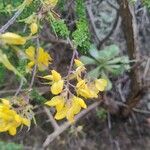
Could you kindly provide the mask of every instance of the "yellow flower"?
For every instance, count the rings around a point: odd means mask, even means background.
[[[61,93],[63,89],[64,84],[64,80],[62,80],[61,76],[57,71],[53,70],[51,71],[51,75],[44,76],[43,78],[49,80],[53,81],[52,82],[51,90],[52,94],[56,95]]]
[[[74,116],[80,112],[81,110],[81,108],[87,108],[87,106],[84,101],[84,100],[78,97],[74,96],[72,99],[72,101],[71,105],[68,109],[66,115],[67,121],[68,119],[70,123],[74,123]]]
[[[10,135],[15,135],[17,131],[17,128],[22,125],[24,124],[25,125],[29,127],[30,125],[30,120],[26,118],[22,117],[14,110],[13,109],[10,104],[8,100],[4,99],[1,99],[2,103],[0,103],[0,132],[6,132],[8,131]]]
[[[45,104],[52,107],[55,107],[56,111],[55,118],[56,120],[60,120],[65,118],[71,123],[75,122],[74,121],[74,116],[80,112],[81,110],[81,108],[87,108],[87,106],[83,99],[79,98],[81,97],[74,96],[68,101],[66,101],[64,97],[60,95],[58,96],[56,96],[51,99],[51,100],[46,102]]]
[[[77,79],[77,81],[83,80],[81,78],[82,73],[85,72],[86,68],[85,69],[84,65],[80,60],[76,59],[74,60],[75,62],[75,66],[77,67],[74,73],[74,75]]]
[[[81,80],[77,83],[76,88],[77,95],[80,95],[84,97],[85,98],[97,98],[98,96],[99,90],[98,90],[93,82],[86,83],[86,81],[85,80]]]
[[[91,98],[91,95],[90,90],[87,85],[85,80],[81,80],[77,83],[76,88],[77,95],[80,95],[86,98]]]
[[[76,67],[84,66],[84,65],[80,60],[76,59],[74,60],[75,62]]]
[[[52,59],[48,53],[44,51],[44,49],[40,47],[37,52],[37,57],[36,54],[35,47],[31,46],[25,51],[25,52],[28,58],[29,60],[30,58],[30,61],[27,66],[27,67],[29,70],[36,64],[37,64],[39,71],[43,71],[48,68],[48,66],[50,62],[51,60],[52,62]]]
[[[51,99],[51,100],[46,102],[45,104],[49,106],[56,107],[57,112],[61,111],[63,108],[65,103],[65,99],[61,96],[56,96]]]
[[[52,8],[54,8],[57,4],[58,0],[44,0],[44,3],[48,5]]]
[[[9,32],[7,32],[5,33],[0,35],[0,41],[1,39],[4,43],[12,45],[24,45],[26,42],[26,38],[23,37],[17,34]]]
[[[87,106],[84,101],[84,100],[78,97],[74,96],[73,99],[74,102],[78,105],[83,108],[87,108]]]
[[[37,23],[32,23],[30,26],[31,33],[32,35],[36,34],[38,30],[38,26]]]
[[[107,86],[107,80],[103,79],[97,79],[96,81],[95,79],[95,84],[96,88],[100,91],[104,91]]]

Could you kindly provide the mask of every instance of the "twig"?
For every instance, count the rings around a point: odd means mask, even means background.
[[[22,88],[24,81],[23,77],[22,79],[21,77],[21,81],[18,89],[16,90],[15,97],[18,95]]]
[[[13,24],[23,11],[24,9],[24,7],[20,8],[8,22],[0,28],[0,34],[4,33],[9,27],[10,26]]]
[[[55,130],[56,130],[60,127],[59,126],[53,117],[50,111],[47,107],[44,107],[44,109],[49,119],[49,120],[51,123],[54,129]]]
[[[75,49],[70,39],[68,38],[69,43],[71,47],[73,50],[73,52],[70,64],[68,71],[67,77],[67,81],[66,88],[69,89],[69,80],[70,82],[69,77],[71,73],[74,61],[76,54],[77,56],[77,52],[76,47]]]
[[[100,41],[102,40],[99,38],[99,35],[96,28],[95,23],[94,16],[91,10],[91,6],[92,5],[88,4],[86,5],[89,18],[93,29],[96,36],[99,42]]]
[[[66,122],[62,125],[55,131],[51,134],[47,136],[47,137],[44,143],[43,144],[43,148],[45,148],[55,139],[69,127],[72,125],[67,121],[68,122]],[[100,102],[95,102],[95,103],[91,105],[86,109],[84,110],[79,114],[75,117],[75,122],[76,122],[85,115],[95,108],[102,103]]]
[[[105,37],[105,38],[100,41],[99,42],[98,47],[100,50],[100,46],[101,47],[103,43],[105,43],[114,32],[118,24],[119,19],[119,15],[118,11],[117,11],[115,20],[112,27],[110,31]]]
[[[118,10],[120,9],[108,0],[106,2],[113,8],[116,10]]]
[[[144,72],[142,79],[143,77],[143,81],[144,80],[147,74],[150,67],[150,58],[148,58]]]
[[[29,86],[29,90],[33,88],[32,87],[34,83],[36,73],[38,65],[37,67],[37,63],[36,63],[33,69],[33,72],[31,82]],[[37,59],[38,53],[40,46],[39,42],[39,38],[37,36],[37,42],[36,55],[35,59]]]
[[[29,90],[31,90],[34,83],[36,72],[37,68],[37,64],[36,63],[33,69],[33,72],[31,81],[29,86]]]
[[[45,86],[41,87],[35,87],[36,90],[40,91],[40,95],[41,94],[45,93],[49,91],[49,87],[48,86]],[[0,91],[0,96],[2,96],[4,94],[12,94],[16,92],[17,92],[18,89],[14,89],[16,90],[6,90]],[[20,92],[23,92],[29,90],[27,88],[25,89],[21,89]]]
[[[150,114],[150,111],[137,109],[138,108],[133,108],[132,110],[138,113],[146,114]],[[116,104],[124,107],[128,108],[128,105],[125,104],[121,102],[117,101],[116,100]]]
[[[98,48],[100,48],[103,43],[114,33],[115,29],[117,26],[119,18],[119,14],[117,10],[116,18],[113,25],[111,30],[110,31],[106,36],[104,39],[100,39],[99,35],[96,28],[95,23],[94,16],[92,11],[91,4],[87,4],[87,6],[86,4],[87,10],[91,24],[93,29],[98,41]]]

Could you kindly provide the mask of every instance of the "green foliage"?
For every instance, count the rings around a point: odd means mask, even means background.
[[[52,22],[52,27],[53,31],[57,33],[60,37],[65,38],[67,38],[69,36],[70,32],[67,27],[64,20],[63,19],[59,20],[53,19]]]
[[[30,94],[30,98],[35,101],[35,102],[39,104],[43,104],[46,100],[43,96],[42,97],[36,89],[33,89]]]
[[[19,59],[17,70],[24,76],[26,75],[26,70],[27,60],[25,59]]]
[[[26,18],[32,14],[32,13],[37,11],[41,3],[39,0],[33,0],[33,2],[28,6],[30,7],[26,7],[23,11],[19,19],[22,19]]]
[[[61,12],[65,11],[65,4],[66,4],[68,0],[59,0],[57,4],[58,7]]]
[[[0,141],[0,149],[3,150],[23,150],[23,146],[19,144],[12,143],[8,143]]]
[[[96,111],[96,115],[102,120],[106,120],[107,116],[107,111],[103,108],[101,108]]]
[[[1,64],[0,65],[0,84],[2,84],[6,81],[4,81],[6,73],[6,71],[5,67]]]
[[[87,51],[88,47],[89,49],[90,44],[89,39],[90,41],[88,32],[87,29],[88,31],[87,22],[83,20],[79,20],[77,23],[77,30],[72,34],[73,40],[76,46],[78,46],[82,49]]]
[[[118,46],[114,45],[111,45],[104,48],[103,50],[99,51],[97,49],[94,45],[92,45],[89,51],[89,56],[83,56],[80,58],[83,63],[87,65],[94,65],[95,67],[95,69],[94,69],[89,72],[89,76],[93,78],[99,78],[101,76],[107,79],[109,83],[109,88],[107,89],[111,89],[111,83],[108,77],[108,76],[113,75],[120,75],[125,71],[130,69],[129,62],[129,60],[127,56],[118,56],[119,54],[119,50]]]
[[[77,0],[76,3],[76,9],[77,21],[76,25],[77,29],[73,32],[72,37],[74,42],[76,46],[79,46],[79,50],[81,49],[86,52],[90,45],[90,36],[88,27],[88,23],[86,15],[86,10],[85,5],[83,0]]]
[[[7,14],[11,14],[11,15],[15,13],[13,12],[17,10],[16,8],[22,4],[24,0],[10,0],[12,1],[8,0],[0,0],[0,12],[2,12],[5,14],[3,15]],[[19,20],[27,17],[32,14],[32,13],[37,11],[39,6],[40,6],[40,3],[42,3],[38,0],[33,0],[33,1],[30,5],[29,7],[25,7],[25,8],[18,19],[19,19]]]
[[[143,0],[143,4],[149,8],[150,10],[150,0]]]

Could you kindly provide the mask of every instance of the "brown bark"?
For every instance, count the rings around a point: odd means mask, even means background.
[[[118,0],[118,3],[120,6],[119,12],[122,19],[122,28],[126,42],[127,46],[127,52],[130,60],[140,60],[139,44],[138,33],[137,25],[136,20],[134,13],[134,8],[131,7],[133,6],[129,6],[128,0]],[[128,98],[126,103],[128,106],[128,108],[124,108],[122,111],[123,116],[128,116],[132,109],[138,104],[140,100],[142,95],[140,73],[140,71],[138,67],[133,67],[131,70],[129,75],[131,80],[129,97]]]

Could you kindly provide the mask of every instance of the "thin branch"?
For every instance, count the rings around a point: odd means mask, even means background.
[[[23,11],[24,9],[24,7],[23,7],[21,8],[20,8],[8,22],[0,28],[0,34],[4,33],[16,20],[20,15]]]
[[[113,8],[116,10],[118,10],[120,9],[108,0],[106,2]]]
[[[54,129],[54,130],[58,130],[59,126],[53,117],[50,111],[47,107],[44,107],[44,109],[49,119],[49,120],[51,123]]]
[[[41,87],[34,87],[35,89],[39,91],[40,94],[43,94],[49,91],[49,86],[45,86]],[[0,91],[0,96],[1,98],[3,94],[12,94],[16,92],[17,92],[18,89],[14,89],[16,90],[6,90]],[[24,88],[26,89],[21,89],[20,92],[23,92],[28,90],[28,88]]]
[[[54,140],[62,133],[72,125],[67,121],[68,122],[66,122],[60,126],[57,130],[52,133],[53,134],[48,135],[44,143],[43,144],[43,148],[45,148]],[[84,110],[79,114],[75,117],[75,122],[77,122],[79,120],[88,113],[92,110],[96,108],[97,106],[101,104],[101,102],[95,102],[95,103],[91,105],[86,109]]]
[[[22,79],[21,77],[21,81],[18,89],[16,90],[15,97],[18,95],[22,88],[24,81],[23,77]]]
[[[34,83],[35,78],[38,65],[37,67],[37,63],[35,63],[35,65],[33,69],[33,72],[31,82],[29,86],[29,90],[33,88],[32,87]],[[39,38],[37,36],[37,44],[36,53],[36,57],[35,57],[37,60],[38,52],[40,47]]]

